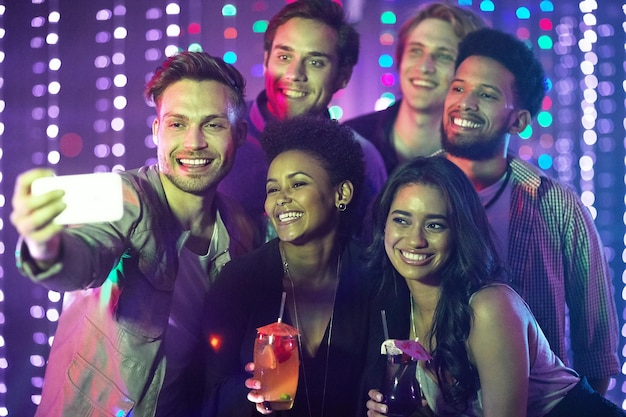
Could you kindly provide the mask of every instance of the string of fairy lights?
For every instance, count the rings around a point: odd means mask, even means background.
[[[4,17],[6,10],[6,6],[4,1],[0,1],[0,257],[6,253],[5,236],[4,230],[5,224],[4,220],[6,211],[5,207],[7,201],[4,189],[3,166],[3,145],[5,138],[5,119],[4,115],[6,106],[4,90],[4,81],[3,64],[5,61],[4,41],[6,33]],[[6,406],[7,387],[6,380],[6,370],[8,366],[6,340],[4,336],[6,319],[4,306],[5,292],[5,267],[0,262],[0,416],[4,416],[8,414],[8,410]]]
[[[140,96],[142,89],[131,84],[145,83],[153,70],[164,58],[182,50],[206,50],[235,65],[248,80],[248,98],[253,99],[263,86],[263,58],[262,41],[269,19],[286,2],[268,0],[238,1],[166,0],[150,2],[144,9],[128,0],[95,0],[84,5],[53,0],[31,0],[25,2],[30,8],[30,26],[22,36],[29,36],[29,55],[30,111],[29,142],[38,145],[29,150],[32,166],[50,166],[56,169],[81,166],[83,172],[133,168],[128,162],[154,163],[156,145],[150,130],[155,113]],[[617,287],[619,316],[623,322],[626,249],[626,233],[613,225],[625,223],[624,166],[624,138],[616,138],[626,124],[621,100],[625,87],[619,75],[622,68],[621,56],[626,8],[619,14],[601,8],[595,0],[581,0],[573,7],[564,8],[559,1],[458,0],[458,4],[480,14],[495,27],[503,27],[527,43],[538,55],[546,68],[550,90],[532,127],[522,132],[514,150],[523,158],[579,189],[582,200],[596,219],[605,244],[614,276],[621,277],[622,287]],[[374,8],[368,2],[351,0],[361,5],[359,29],[362,37],[361,55],[350,84],[332,100],[330,111],[335,118],[344,119],[388,106],[400,97],[395,58],[396,31],[415,8],[415,3],[399,0],[379,0]],[[26,328],[32,333],[33,345],[23,348],[28,351],[27,363],[10,363],[25,369],[32,389],[27,396],[33,406],[39,402],[47,354],[61,309],[62,294],[36,289],[31,294],[30,320]],[[62,50],[69,56],[59,27],[68,24],[60,7],[85,7],[84,19],[88,21],[91,32],[83,35],[91,68],[86,69],[92,78],[74,81],[84,83],[91,107],[76,109],[71,97],[64,97]],[[4,271],[12,256],[3,256],[0,267],[0,417],[11,414],[6,406],[6,395],[25,395],[11,390],[10,382],[5,379],[7,339],[4,334]],[[3,93],[4,0],[0,0],[0,169],[5,167],[2,162],[5,104]],[[610,393],[626,408],[626,378],[622,374],[613,381]],[[2,231],[8,219],[0,171],[0,253],[5,253]],[[87,128],[68,128],[59,121],[63,115],[79,110]],[[604,197],[612,187],[621,187],[621,199]],[[622,328],[621,356],[626,356],[626,328]]]

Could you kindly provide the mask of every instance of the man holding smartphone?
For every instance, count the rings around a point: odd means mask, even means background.
[[[21,235],[16,252],[18,267],[25,276],[49,289],[66,293],[63,310],[49,358],[38,416],[77,416],[101,414],[120,416],[194,416],[199,414],[203,397],[201,376],[204,343],[200,335],[203,297],[223,264],[254,247],[254,228],[242,209],[225,199],[217,190],[218,184],[232,168],[236,149],[246,138],[244,79],[235,68],[205,53],[183,52],[168,59],[156,70],[146,89],[146,96],[155,103],[157,113],[152,129],[157,140],[158,164],[122,173],[125,212],[119,221],[85,224],[67,228],[53,220],[65,209],[62,190],[52,191],[39,195],[31,195],[31,185],[35,179],[54,174],[48,169],[33,169],[18,177],[13,197],[11,221]]]

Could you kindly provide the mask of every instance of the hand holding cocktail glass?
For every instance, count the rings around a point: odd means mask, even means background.
[[[277,322],[258,328],[254,346],[254,362],[247,365],[246,370],[254,372],[254,376],[246,381],[246,387],[253,390],[248,395],[248,400],[257,404],[257,411],[263,414],[268,414],[274,411],[290,409],[293,405],[298,383],[299,367],[298,330],[282,322],[282,317],[286,294],[283,293],[279,317]]]
[[[388,333],[385,312],[381,310],[385,340],[381,346],[381,354],[386,355],[386,364],[385,375],[381,390],[370,390],[368,394],[371,399],[367,404],[368,409],[389,417],[405,417],[417,415],[431,415],[430,410],[423,399],[420,386],[416,378],[418,361],[427,361],[433,358],[417,340],[400,340],[390,339]]]

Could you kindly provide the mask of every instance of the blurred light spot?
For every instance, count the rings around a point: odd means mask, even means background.
[[[192,43],[188,46],[187,50],[191,52],[202,52],[203,50],[203,49],[200,43]]]
[[[151,8],[146,11],[146,19],[149,20],[154,20],[159,18],[162,17],[162,10],[158,8]]]
[[[32,95],[35,97],[41,97],[45,94],[46,90],[45,86],[40,84],[39,84],[32,86]]]
[[[45,23],[45,18],[41,16],[38,16],[31,19],[31,26],[32,28],[36,28],[43,27]]]
[[[79,134],[72,132],[63,134],[59,141],[59,149],[62,155],[66,157],[74,157],[78,156],[81,152],[83,147],[83,142],[82,138]]]
[[[61,86],[59,82],[57,81],[52,81],[48,86],[48,92],[53,95],[54,95],[58,94],[61,88]]]
[[[552,104],[552,99],[548,96],[544,96],[544,98],[542,102],[542,107],[541,105],[542,110],[548,110],[552,108],[553,102]]]
[[[49,69],[52,71],[56,71],[60,69],[61,65],[61,60],[57,58],[52,58],[54,59],[51,59],[48,65]]]
[[[520,27],[522,28],[518,28],[516,32],[517,37],[521,40],[528,40],[530,36],[530,33],[528,29],[524,27]]]
[[[101,9],[103,10],[99,10],[96,14],[96,20],[101,21],[107,20],[111,19],[112,15],[112,13],[110,10],[106,9]]]
[[[96,57],[94,61],[94,66],[97,68],[105,68],[109,66],[110,64],[110,57],[106,56],[101,55],[101,56]]]
[[[254,33],[263,33],[267,30],[268,22],[267,20],[258,20],[253,23],[252,29]]]
[[[546,170],[552,167],[553,161],[551,156],[547,154],[544,154],[540,155],[537,161],[539,167],[545,170]]]
[[[528,8],[524,7],[519,7],[516,11],[516,15],[518,18],[519,19],[523,20],[531,18],[530,17],[530,11]]]
[[[391,11],[386,11],[381,14],[381,18],[380,19],[382,24],[387,24],[391,25],[396,24],[397,20],[395,13]]]
[[[36,305],[32,305],[30,308],[30,316],[36,319],[40,319],[44,317],[45,313],[43,307]]]
[[[233,27],[229,27],[224,30],[224,38],[227,39],[236,39],[238,34],[237,29]]]
[[[147,31],[146,30],[145,37],[146,41],[157,41],[161,39],[162,39],[162,34],[161,30],[157,29],[151,29]]]
[[[343,114],[343,110],[340,106],[336,105],[334,105],[329,107],[329,112],[331,119],[334,119],[339,120],[342,118]]]
[[[200,34],[201,30],[201,26],[200,24],[196,22],[193,22],[189,24],[187,29],[188,33],[193,35]]]
[[[113,35],[115,39],[125,39],[127,36],[127,29],[123,27],[119,27],[115,29]]]
[[[236,16],[237,12],[237,10],[235,6],[231,4],[227,4],[222,7],[222,15],[226,17],[229,17]]]
[[[532,158],[533,153],[531,147],[527,145],[523,145],[519,147],[518,154],[522,159],[528,161]]]
[[[395,103],[395,99],[393,98],[385,97],[381,97],[376,100],[374,110],[377,111],[383,110],[387,108],[394,103]]]
[[[41,37],[34,37],[33,39],[32,37],[30,44],[31,48],[36,49],[41,48],[44,44],[44,39]]]
[[[124,74],[119,74],[115,76],[113,80],[114,85],[119,88],[125,87],[127,84],[127,76]]]
[[[111,147],[111,151],[114,156],[119,157],[123,156],[125,153],[125,145],[122,143],[116,143]]]
[[[50,138],[55,138],[58,136],[59,132],[59,128],[57,125],[51,124],[46,129],[46,135]]]
[[[546,12],[550,12],[554,11],[554,7],[552,2],[547,0],[543,0],[542,2],[541,0],[540,7],[541,11]]]
[[[170,24],[166,29],[166,35],[169,37],[176,37],[180,36],[181,30],[179,25],[174,24]]]
[[[227,51],[223,56],[223,60],[227,63],[231,64],[235,64],[237,61],[237,54],[233,51]]]
[[[552,48],[553,46],[553,42],[551,38],[547,35],[543,35],[539,37],[537,41],[538,45],[541,49],[548,50]]]
[[[388,68],[393,66],[393,58],[388,54],[384,54],[379,57],[379,66],[383,68]]]
[[[96,80],[96,89],[102,91],[106,90],[110,88],[112,84],[111,80],[107,77],[101,77],[97,79]]]
[[[105,158],[105,157],[109,156],[110,152],[109,146],[105,144],[99,144],[94,147],[94,155],[99,158]]]
[[[395,78],[393,74],[389,73],[386,73],[381,76],[381,84],[385,86],[391,86],[395,84]]]
[[[48,309],[46,313],[46,317],[50,322],[54,322],[58,321],[59,317],[59,311],[55,309]]]
[[[593,163],[594,165],[593,159],[589,156],[587,155],[583,155],[579,160],[579,165],[581,170],[585,171],[589,171],[593,169]]]
[[[114,107],[119,110],[124,109],[127,105],[127,100],[125,96],[118,96],[114,98],[113,103]]]
[[[543,111],[537,115],[537,120],[539,125],[543,127],[549,127],[552,123],[553,119],[551,114],[549,112]]]
[[[388,46],[393,45],[394,41],[394,36],[390,33],[384,33],[380,35],[379,40],[380,44],[384,46]]]
[[[42,62],[37,62],[33,64],[32,70],[34,74],[41,74],[45,72],[46,70],[45,64]]]
[[[103,119],[98,119],[94,121],[93,126],[93,130],[97,133],[103,133],[107,131],[108,131],[108,127],[109,125],[107,121]]]
[[[541,30],[548,31],[553,29],[553,24],[551,20],[547,18],[541,18],[539,22],[539,28],[540,26]]]
[[[124,129],[124,124],[125,126],[124,120],[123,118],[117,117],[111,121],[111,127],[114,131],[118,131],[118,132]]]
[[[484,12],[493,12],[495,9],[495,4],[490,0],[485,0],[480,3],[480,10]]]
[[[170,3],[166,6],[165,13],[169,15],[176,15],[180,14],[180,7],[178,4],[174,3]]]
[[[108,99],[104,98],[99,98],[101,99],[96,100],[95,107],[98,111],[102,112],[106,111],[110,109],[110,102]]]

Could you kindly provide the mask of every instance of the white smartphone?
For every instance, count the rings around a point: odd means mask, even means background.
[[[80,224],[115,221],[120,219],[123,214],[123,196],[121,175],[114,173],[108,172],[106,173],[99,173],[45,177],[36,179],[32,184],[31,191],[33,195],[43,194],[52,190],[61,189],[65,191],[63,200],[67,205],[66,209],[53,220],[58,224]]]

